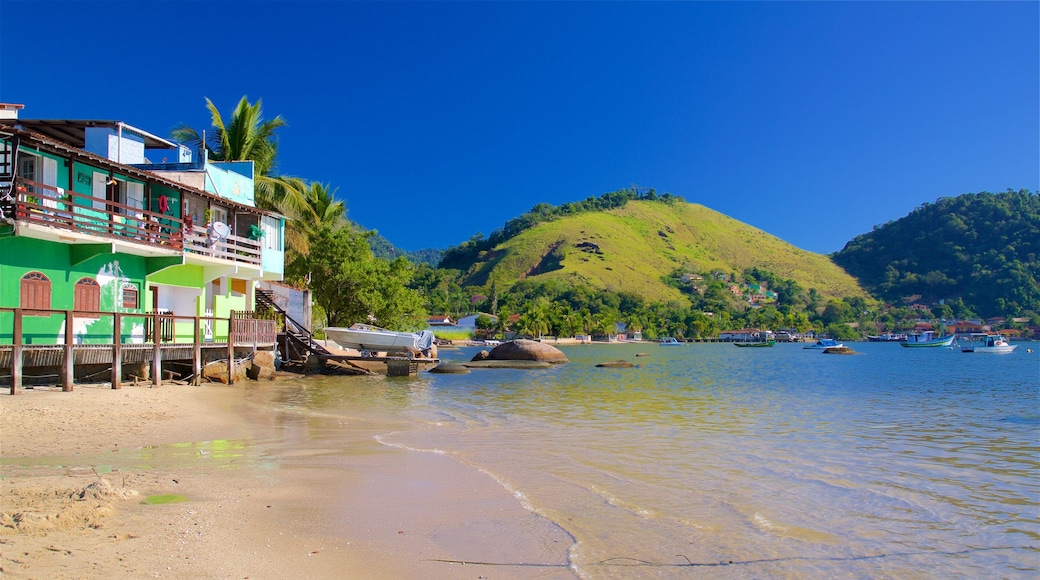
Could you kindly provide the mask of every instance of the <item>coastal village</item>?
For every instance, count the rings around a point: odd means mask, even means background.
[[[359,352],[314,339],[308,293],[280,284],[285,272],[285,216],[256,207],[253,161],[209,161],[205,148],[196,150],[120,121],[20,119],[22,105],[0,104],[0,307],[0,368],[6,369],[12,394],[28,382],[59,384],[70,391],[77,380],[109,383],[118,390],[125,381],[158,385],[165,380],[196,384],[205,379],[233,383],[236,376],[270,377],[281,361],[310,361],[312,370],[332,360],[365,372],[372,371],[354,361],[372,359],[358,342]],[[479,312],[455,321],[446,315],[430,317],[429,329],[452,337],[438,342],[449,347],[453,341],[496,345],[499,339],[533,338],[554,343],[643,342],[642,329],[619,322],[612,333],[566,337],[525,336],[512,331],[497,336],[476,325]],[[974,334],[999,331],[1013,339],[1036,337],[1040,328],[1010,328],[1005,318],[985,320],[919,321],[911,333]],[[734,342],[763,341],[795,342],[816,340],[817,335],[790,329],[741,328],[721,331],[706,341]],[[733,283],[720,271],[708,275],[727,284],[728,291],[754,309],[776,303],[780,297],[763,283]],[[401,357],[383,355],[380,368],[391,374],[415,374],[414,352]],[[705,276],[688,272],[680,280],[696,293]],[[433,352],[425,352],[428,362],[436,362]],[[928,309],[912,302],[908,308]]]

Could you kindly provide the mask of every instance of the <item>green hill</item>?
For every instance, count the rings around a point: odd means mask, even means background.
[[[758,268],[795,282],[804,289],[814,289],[825,297],[864,297],[868,296],[855,280],[825,256],[801,250],[769,234],[703,206],[680,201],[634,200],[612,209],[564,215],[532,226],[486,250],[466,270],[464,285],[484,286],[492,282],[503,289],[522,279],[544,280],[557,279],[596,289],[637,294],[653,302],[688,301],[682,292],[668,281],[676,272],[738,274],[749,268]]]
[[[958,304],[961,316],[968,311],[984,317],[1003,315],[1017,316],[1028,310],[1040,313],[1040,197],[1034,191],[1009,191],[996,194],[984,192],[939,199],[936,203],[923,205],[908,215],[855,238],[833,256],[835,261],[861,280],[874,294],[889,302],[899,304],[911,299],[931,305],[941,300]]]

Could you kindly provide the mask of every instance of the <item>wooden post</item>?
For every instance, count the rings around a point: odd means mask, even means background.
[[[158,311],[155,311],[151,314],[153,322],[152,328],[153,352],[153,374],[152,381],[153,387],[161,387],[161,342],[160,319]]]
[[[20,394],[22,390],[23,368],[22,354],[23,348],[23,313],[21,308],[15,308],[14,311],[11,370],[11,378],[10,395]]]
[[[121,313],[115,312],[113,316],[113,323],[114,327],[113,334],[113,358],[111,378],[112,389],[121,389],[122,359],[121,336]]]
[[[193,380],[193,385],[198,387],[201,383],[202,362],[201,351],[201,319],[197,314],[194,319],[193,353],[192,358]]]
[[[70,310],[65,310],[65,336],[63,352],[63,363],[62,384],[64,393],[73,391],[74,385],[74,352],[73,347],[74,311]]]
[[[229,317],[228,336],[227,340],[228,356],[228,361],[227,365],[228,373],[228,384],[230,385],[234,383],[234,342],[233,338],[234,334],[233,330],[234,324],[234,311],[231,311]]]

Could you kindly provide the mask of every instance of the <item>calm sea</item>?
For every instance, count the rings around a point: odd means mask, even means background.
[[[466,375],[421,374],[414,378],[380,379],[381,388],[372,389],[370,379],[322,378],[292,403],[297,409],[319,404],[325,414],[337,407],[401,413],[408,427],[377,437],[381,443],[417,450],[441,452],[482,471],[516,496],[527,508],[562,527],[575,539],[569,560],[579,576],[591,578],[663,577],[807,578],[1037,578],[1040,569],[1040,347],[1024,342],[1010,355],[965,354],[951,349],[904,349],[896,344],[854,343],[858,356],[827,355],[792,344],[746,350],[729,344],[563,346],[570,363],[545,370],[480,369]],[[596,368],[596,363],[621,359],[638,363],[637,369]],[[444,360],[469,360],[477,348],[442,351]]]

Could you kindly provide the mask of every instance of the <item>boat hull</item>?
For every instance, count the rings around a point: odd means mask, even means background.
[[[773,347],[776,341],[765,341],[761,342],[733,343],[738,347]]]
[[[419,352],[429,347],[423,345],[422,333],[407,333],[391,331],[374,327],[329,327],[324,329],[327,337],[342,347],[360,350],[384,352]]]
[[[1017,347],[1017,345],[1006,345],[1004,346],[1000,346],[988,347],[986,346],[970,347],[962,349],[962,352],[969,353],[980,353],[1003,354],[1012,353]]]
[[[900,342],[901,346],[909,348],[950,347],[955,339],[955,335],[925,341],[913,342],[915,341]]]

